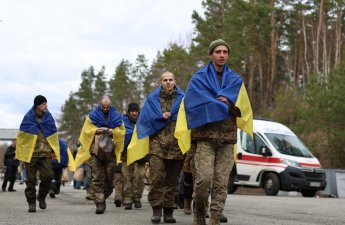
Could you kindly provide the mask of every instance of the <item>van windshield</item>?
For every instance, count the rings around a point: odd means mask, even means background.
[[[313,156],[312,155],[309,151],[300,140],[299,140],[297,136],[286,135],[282,134],[270,133],[265,133],[269,140],[278,151],[283,154],[288,155],[294,156],[311,158]]]

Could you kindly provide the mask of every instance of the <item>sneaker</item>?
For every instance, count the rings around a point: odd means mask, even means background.
[[[29,203],[28,212],[36,212],[36,203]]]
[[[42,209],[46,209],[47,205],[45,199],[41,199],[37,198],[37,199],[39,202],[39,208]]]
[[[134,204],[134,208],[141,208],[142,206],[140,201],[135,201]]]
[[[117,198],[114,202],[115,206],[117,207],[121,207],[122,203],[122,201],[118,199]]]
[[[131,210],[132,208],[132,203],[125,203],[124,205],[126,206],[124,207],[126,211],[127,210]]]

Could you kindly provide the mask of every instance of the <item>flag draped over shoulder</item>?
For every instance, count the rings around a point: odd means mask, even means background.
[[[220,96],[224,96],[237,107],[241,110],[241,117],[236,117],[237,128],[238,127],[245,132],[251,135],[253,134],[253,116],[252,111],[247,93],[242,79],[239,75],[232,71],[225,65],[222,74],[222,82],[220,86],[217,74],[211,61],[210,62],[194,74],[188,86],[183,103],[180,108],[175,132],[175,136],[179,141],[179,145],[182,151],[183,152],[188,151],[190,147],[190,129],[197,128],[209,123],[224,120],[229,118],[229,108],[225,103],[215,99]]]
[[[47,109],[42,118],[40,123],[36,120],[35,109],[33,106],[26,114],[22,120],[17,138],[16,152],[16,156],[18,160],[26,162],[30,162],[35,146],[38,136],[40,130],[42,131],[44,138],[46,138],[49,144],[53,150],[55,154],[58,161],[60,162],[60,151],[59,147],[57,130],[54,119],[51,114]]]
[[[113,129],[113,139],[115,143],[116,147],[115,152],[118,163],[120,160],[120,155],[123,149],[124,145],[125,127],[124,127],[121,115],[117,112],[115,108],[111,106],[109,110],[107,121],[104,117],[104,114],[99,105],[92,111],[89,114],[86,118],[79,138],[81,145],[78,150],[75,160],[75,165],[77,169],[81,164],[82,164],[89,159],[90,155],[90,150],[97,128],[104,127]]]
[[[166,126],[169,122],[169,120],[164,119],[159,97],[161,90],[161,85],[148,96],[142,108],[138,117],[136,125],[132,137],[132,139],[128,147],[127,165],[143,157],[148,153],[149,146],[149,136],[159,131]],[[175,84],[176,90],[176,96],[173,102],[170,120],[176,121],[180,105],[184,95],[184,92]]]
[[[61,159],[60,163],[55,159],[52,160],[52,163],[59,166],[63,168],[68,167],[70,171],[75,171],[75,165],[73,156],[67,144],[63,139],[59,138],[60,154]]]
[[[126,131],[125,135],[124,148],[127,148],[129,144],[133,134],[134,129],[134,125],[130,120],[128,117],[129,116],[123,116],[123,120],[125,127]]]

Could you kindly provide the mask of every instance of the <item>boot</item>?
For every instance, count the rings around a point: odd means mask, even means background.
[[[168,208],[164,208],[163,211],[164,222],[167,223],[176,223],[176,219],[173,216],[173,214],[174,208],[170,208],[170,207]]]
[[[142,206],[140,200],[136,200],[135,202],[134,200],[134,207],[137,208],[141,208]]]
[[[220,223],[227,223],[228,221],[227,217],[223,214],[222,214],[220,218]]]
[[[189,215],[193,212],[192,211],[191,205],[192,199],[184,199],[184,214]]]
[[[127,210],[131,210],[132,208],[132,203],[125,203],[124,206],[125,206],[124,209]]]
[[[55,198],[55,192],[52,188],[49,192],[49,196],[52,198]]]
[[[6,190],[7,182],[8,182],[6,178],[5,178],[2,185],[2,192],[6,192]]]
[[[29,203],[28,212],[36,212],[36,203],[35,202],[33,203]]]
[[[162,208],[160,207],[152,207],[153,211],[153,214],[151,218],[151,222],[154,223],[160,223],[162,214]]]
[[[115,199],[114,202],[115,206],[117,207],[121,207],[122,203],[123,202],[119,199]]]
[[[39,208],[42,209],[46,209],[47,205],[45,199],[46,198],[39,198],[38,196],[37,200],[39,201]]]
[[[105,210],[105,207],[103,203],[96,203],[96,209],[95,213],[98,214],[103,214]]]
[[[13,180],[11,181],[10,182],[8,189],[9,192],[14,192],[17,190],[13,189],[15,181],[16,180]]]

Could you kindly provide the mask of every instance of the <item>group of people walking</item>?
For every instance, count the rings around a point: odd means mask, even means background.
[[[252,112],[250,107],[242,108],[238,103],[239,93],[245,89],[241,77],[226,66],[230,51],[230,45],[220,38],[210,44],[208,51],[211,61],[192,76],[185,93],[177,86],[174,74],[168,71],[161,75],[160,84],[147,98],[140,111],[138,104],[132,103],[128,105],[127,115],[123,116],[112,106],[110,98],[106,95],[101,98],[98,106],[87,115],[79,137],[80,146],[75,158],[75,168],[87,162],[91,169],[91,179],[92,197],[96,207],[95,214],[103,214],[106,209],[106,200],[111,194],[116,183],[120,164],[123,183],[122,196],[115,196],[115,206],[123,205],[125,209],[141,208],[141,200],[144,187],[144,173],[145,161],[149,164],[150,187],[147,200],[152,208],[151,223],[160,223],[162,219],[166,223],[177,223],[173,213],[176,206],[176,197],[181,169],[187,173],[186,180],[190,185],[185,203],[189,210],[193,198],[194,225],[206,225],[207,208],[209,204],[210,214],[209,225],[219,225],[226,199],[228,179],[233,162],[233,149],[237,139],[237,120]],[[52,158],[60,163],[62,159],[59,149],[63,144],[59,144],[56,125],[54,119],[47,109],[47,99],[43,96],[36,96],[33,106],[25,116],[21,124],[17,142],[16,159],[25,162],[27,173],[25,195],[29,206],[28,212],[36,212],[36,199],[41,209],[47,208],[45,199],[50,189],[51,179]],[[35,188],[37,170],[40,175],[40,181],[38,195]],[[186,210],[187,215],[192,212]]]

